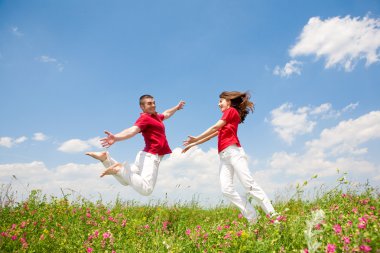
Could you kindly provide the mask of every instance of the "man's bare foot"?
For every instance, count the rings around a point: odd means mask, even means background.
[[[101,177],[102,177],[106,175],[113,175],[117,174],[122,167],[122,165],[123,164],[117,163],[113,165],[104,170],[100,176]]]
[[[107,155],[106,151],[101,151],[103,152],[86,152],[85,154],[94,158],[102,162],[106,160],[107,160]]]

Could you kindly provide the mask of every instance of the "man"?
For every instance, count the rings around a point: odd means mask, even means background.
[[[154,98],[150,95],[144,95],[140,97],[140,107],[143,111],[140,116],[132,127],[126,129],[115,135],[108,131],[105,131],[106,137],[101,139],[102,146],[108,148],[116,142],[131,138],[141,132],[144,138],[145,144],[145,148],[137,153],[135,163],[129,166],[128,164],[123,165],[108,157],[108,152],[87,152],[86,154],[102,162],[106,169],[102,172],[101,177],[108,175],[113,175],[122,185],[129,185],[139,193],[146,196],[152,194],[156,182],[159,165],[164,155],[171,153],[171,150],[168,144],[165,133],[165,128],[163,121],[171,117],[177,111],[183,109],[185,102],[181,101],[175,106],[165,111],[161,114],[156,113],[156,106]]]

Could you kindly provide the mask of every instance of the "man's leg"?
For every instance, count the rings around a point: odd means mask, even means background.
[[[153,191],[156,183],[158,172],[159,165],[161,160],[161,157],[142,151],[137,154],[135,165],[138,168],[133,168],[141,174],[135,173],[130,173],[129,177],[130,179],[130,185],[139,193],[146,196],[151,194]]]
[[[123,185],[128,185],[128,180],[127,176],[128,172],[128,167],[129,167],[126,163],[125,166],[122,165],[116,161],[111,157],[109,155],[106,151],[101,151],[103,152],[87,152],[86,155],[88,155],[100,161],[106,169],[102,172],[101,177],[105,176],[106,175],[112,175]]]

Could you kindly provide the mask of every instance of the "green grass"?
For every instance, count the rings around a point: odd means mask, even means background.
[[[0,211],[0,252],[380,252],[379,211],[380,213],[379,192],[368,185],[358,187],[348,186],[347,182],[339,181],[338,187],[320,192],[311,200],[304,200],[302,196],[303,188],[307,183],[298,187],[295,195],[288,200],[274,203],[275,208],[280,215],[274,219],[266,217],[260,209],[261,216],[256,225],[249,225],[236,208],[225,206],[219,206],[212,208],[202,208],[196,203],[185,203],[174,205],[160,203],[149,205],[139,205],[132,202],[124,203],[118,200],[111,204],[96,203],[81,199],[69,201],[66,196],[62,198],[47,197],[37,190],[32,191],[28,199],[20,203],[4,203],[5,194],[1,193],[3,202]],[[280,223],[273,223],[275,219]]]

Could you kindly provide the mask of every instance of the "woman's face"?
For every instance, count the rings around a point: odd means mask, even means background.
[[[220,98],[218,105],[222,112],[223,112],[229,108],[230,108],[231,102],[230,100],[226,100],[225,98]]]

